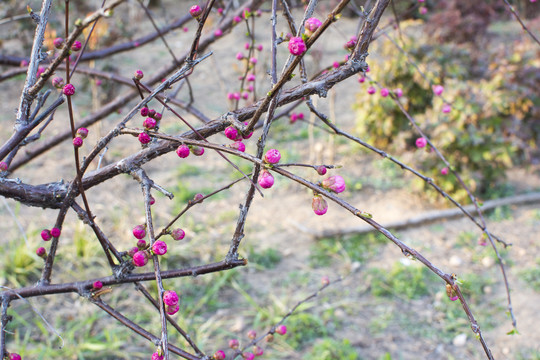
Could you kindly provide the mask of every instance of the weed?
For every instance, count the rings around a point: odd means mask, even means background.
[[[320,342],[316,344],[310,352],[303,357],[303,359],[308,360],[332,360],[336,359],[345,360],[359,360],[360,358],[355,348],[351,345],[349,340],[345,338],[342,342],[332,339],[325,339]]]

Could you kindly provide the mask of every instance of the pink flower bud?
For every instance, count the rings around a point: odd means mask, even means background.
[[[160,353],[156,352],[152,354],[152,356],[151,360],[163,360],[164,358],[164,356],[159,354]]]
[[[7,171],[8,167],[8,164],[6,162],[2,161],[0,161],[0,171]]]
[[[168,315],[173,315],[179,311],[179,305],[175,305],[173,306],[165,306],[165,310]]]
[[[72,142],[74,147],[78,148],[82,146],[83,144],[83,139],[79,137],[75,137]]]
[[[245,50],[249,50],[251,45],[250,44],[249,42],[246,42],[244,46]]]
[[[63,91],[64,95],[69,96],[71,96],[75,94],[75,87],[71,84],[66,84],[63,89]]]
[[[59,37],[58,37],[54,39],[53,43],[55,48],[57,49],[61,49],[63,46],[64,41],[63,38]]]
[[[149,112],[149,109],[146,107],[142,107],[144,108],[141,108],[140,112],[141,116],[145,117],[148,116]]]
[[[368,94],[372,95],[376,93],[376,91],[375,87],[371,86],[370,86],[367,91],[368,93]]]
[[[252,82],[256,80],[256,76],[253,74],[248,74],[246,78],[246,79],[248,82]]]
[[[364,76],[360,76],[358,79],[359,84],[360,83],[364,83],[365,81],[366,80]]]
[[[289,42],[288,47],[289,50],[292,55],[298,56],[304,53],[305,52],[307,48],[302,38],[300,37],[292,37]]]
[[[270,172],[265,169],[263,169],[260,174],[258,180],[259,185],[263,188],[267,189],[272,187],[274,183],[274,178]]]
[[[228,145],[232,148],[237,150],[241,152],[245,152],[245,148],[246,148],[244,143],[240,141],[237,141],[230,145]]]
[[[156,120],[152,118],[149,117],[144,120],[143,125],[146,129],[154,129],[157,124]]]
[[[318,19],[313,17],[308,19],[307,19],[304,25],[306,31],[306,35],[311,36],[322,24],[322,22]]]
[[[76,41],[72,44],[71,49],[72,50],[76,52],[79,51],[82,47],[82,43],[80,41]]]
[[[323,215],[327,212],[328,208],[328,205],[326,201],[323,197],[319,195],[315,195],[312,200],[312,208],[316,215]]]
[[[215,352],[213,356],[215,360],[224,360],[226,357],[225,352],[221,350],[219,350]]]
[[[76,134],[83,139],[84,139],[88,136],[89,130],[86,128],[82,127],[77,130]]]
[[[134,254],[138,252],[140,250],[136,247],[132,247],[132,248],[128,250],[127,255],[132,258],[133,258]]]
[[[433,87],[433,91],[435,95],[439,96],[443,93],[444,89],[444,87],[440,85],[436,85],[434,86]]]
[[[240,52],[239,51],[236,55],[236,59],[238,60],[242,60],[244,58],[244,54]]]
[[[217,11],[220,15],[222,15],[224,10],[223,8],[218,8]]]
[[[190,9],[189,11],[192,17],[196,18],[197,19],[202,14],[202,10],[200,6],[196,5],[193,5]]]
[[[141,80],[144,76],[143,72],[140,70],[136,70],[134,74],[134,77],[139,80]]]
[[[242,18],[238,16],[234,16],[233,21],[234,24],[240,23],[242,20]]]
[[[192,146],[190,150],[196,156],[201,156],[203,155],[205,151],[203,147],[196,146]]]
[[[140,250],[144,250],[147,246],[147,244],[145,240],[143,239],[141,239],[137,241],[137,248]]]
[[[291,124],[295,123],[298,119],[298,115],[296,113],[292,113],[290,116],[290,122]]]
[[[179,228],[172,230],[171,235],[171,236],[174,240],[179,241],[183,239],[184,239],[185,235],[185,231],[183,229]]]
[[[235,100],[239,100],[241,96],[239,92],[235,92],[234,94],[233,92],[233,97]]]
[[[237,129],[231,126],[230,126],[226,128],[224,132],[226,137],[231,140],[236,140],[238,136],[238,132]]]
[[[253,131],[248,134],[242,134],[242,138],[244,139],[248,139],[252,137],[253,133]],[[245,124],[246,126],[250,123],[248,122],[244,122],[244,126]]]
[[[21,59],[20,66],[23,67],[27,67],[29,64],[27,60],[23,59],[22,61]]]
[[[156,110],[154,109],[152,109],[148,111],[148,116],[152,118],[155,116],[156,112]]]
[[[258,63],[258,59],[254,57],[251,57],[249,60],[250,63],[254,65]]]
[[[243,356],[245,360],[253,360],[255,356],[253,353],[249,352],[245,352],[241,355]]]
[[[450,298],[451,301],[455,301],[458,300],[458,296],[457,295]]]
[[[424,148],[427,144],[427,140],[425,138],[421,137],[416,139],[415,143],[418,148]]]
[[[154,197],[150,195],[150,199],[149,203],[150,205],[154,205],[155,203],[155,199]]]
[[[322,181],[322,187],[328,190],[338,193],[340,193],[344,191],[346,187],[344,179],[340,176],[338,175],[334,175]]]
[[[48,241],[52,239],[52,236],[50,230],[46,229],[45,229],[41,231],[41,236],[44,241]]]
[[[445,167],[441,169],[440,173],[443,175],[447,175],[449,171],[448,167]]]
[[[54,77],[52,80],[52,84],[55,88],[59,89],[63,87],[64,85],[64,79],[61,77]]]
[[[356,37],[351,37],[351,39],[345,43],[344,48],[348,50],[353,50],[356,45],[357,39]]]
[[[156,240],[152,246],[152,251],[157,255],[163,255],[167,253],[167,246],[165,242],[163,241],[158,240],[157,242]]]
[[[139,140],[141,144],[147,144],[151,141],[151,137],[145,132],[143,132],[139,134],[138,139]]]
[[[247,337],[251,339],[255,339],[257,336],[257,335],[256,331],[252,329],[247,332]]]
[[[451,105],[447,104],[444,104],[442,108],[442,112],[444,113],[448,113],[451,112]]]
[[[103,283],[100,281],[95,281],[93,284],[93,289],[98,290],[99,290],[103,287]]]
[[[237,349],[239,346],[239,341],[236,339],[231,339],[228,344],[231,349]]]
[[[281,155],[278,150],[274,149],[271,149],[267,151],[264,157],[264,161],[269,164],[275,164],[279,162],[281,158]]]
[[[15,353],[10,353],[10,355],[9,359],[12,360],[22,360],[21,356],[19,354]]]
[[[249,98],[249,93],[245,92],[243,94],[242,92],[242,97],[245,101],[246,100]]]
[[[419,11],[421,15],[425,15],[428,11],[427,7],[420,7]]]
[[[328,276],[326,276],[326,275],[322,277],[321,280],[321,284],[324,286],[330,284],[330,280]]]
[[[382,88],[380,91],[382,97],[387,97],[389,94],[389,90],[386,88]]]
[[[188,146],[184,144],[183,144],[179,146],[176,151],[177,155],[181,158],[185,158],[189,156],[190,152],[190,150]]]
[[[260,45],[256,45],[258,46],[256,47],[258,51],[262,51],[263,49],[263,45],[262,44],[258,44]]]
[[[222,36],[223,33],[221,29],[216,29],[214,32],[214,36],[218,37]]]
[[[36,254],[40,257],[44,259],[47,257],[47,253],[45,248],[44,247],[40,247],[36,250]]]
[[[163,297],[164,304],[170,306],[174,306],[178,305],[179,301],[179,298],[176,292],[172,290],[168,290],[164,292]]]
[[[327,168],[325,166],[321,165],[322,166],[318,166],[316,170],[318,174],[322,176],[326,174],[327,172]]]
[[[333,63],[333,67],[335,68],[339,68],[340,64],[340,63],[336,61],[334,62]]]
[[[53,227],[50,231],[50,232],[52,236],[52,237],[56,238],[60,237],[61,233],[61,230],[59,228]]]
[[[396,88],[395,90],[394,88],[394,93],[398,98],[402,96],[403,94],[403,92],[401,88]]]
[[[262,356],[264,354],[264,350],[260,347],[258,346],[254,346],[253,348],[253,352],[255,356]]]
[[[162,118],[162,114],[158,112],[156,112],[153,117],[156,121],[160,121]]]
[[[204,198],[204,195],[200,193],[199,193],[195,195],[193,199],[194,203],[195,202],[201,201],[202,202],[201,200]]]
[[[147,264],[148,260],[148,256],[146,252],[144,251],[137,251],[133,256],[133,264],[138,267],[141,267]]]
[[[133,232],[134,237],[138,239],[143,239],[146,235],[146,229],[145,225],[138,225],[134,227],[132,232]]]

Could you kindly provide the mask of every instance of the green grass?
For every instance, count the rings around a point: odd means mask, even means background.
[[[272,269],[276,267],[280,263],[282,259],[282,255],[277,249],[269,248],[263,251],[256,251],[252,246],[249,252],[248,259],[250,264],[255,264],[256,268],[261,270],[268,269]]]
[[[349,339],[344,339],[340,341],[332,339],[324,339],[316,344],[308,354],[304,355],[303,360],[333,360],[337,359],[344,360],[359,360],[361,359],[358,354],[356,349],[351,345]]]
[[[406,266],[398,262],[394,264],[390,271],[377,268],[373,268],[368,271],[368,278],[370,279],[372,296],[381,297],[395,296],[402,297],[409,299],[417,299],[430,294],[438,283],[440,284],[441,280],[427,268],[423,266],[415,264]]]
[[[354,261],[363,262],[377,253],[386,241],[384,236],[378,233],[371,233],[342,238],[327,238],[319,240],[316,244],[312,246],[309,257],[310,265],[314,267],[324,267],[331,266],[335,260],[341,260],[346,259],[350,261]]]
[[[520,272],[520,277],[524,280],[528,287],[532,288],[535,292],[540,292],[540,259],[536,264],[530,268],[524,270]]]

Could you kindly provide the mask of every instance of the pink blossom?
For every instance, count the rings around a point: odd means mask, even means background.
[[[421,15],[425,15],[428,11],[427,7],[420,7],[419,11]]]
[[[143,126],[147,129],[154,129],[157,124],[156,120],[152,118],[148,117],[143,122]]]
[[[215,352],[213,356],[215,360],[224,360],[226,357],[225,352],[221,350],[219,350]]]
[[[200,6],[196,5],[193,5],[190,9],[189,11],[192,17],[197,18],[202,14],[202,10]]]
[[[380,91],[382,97],[387,97],[389,94],[389,90],[386,88],[382,88]]]
[[[51,236],[50,230],[46,229],[45,229],[41,231],[41,236],[44,241],[48,241],[52,239],[52,234]]]
[[[323,215],[327,212],[328,208],[328,204],[327,204],[326,200],[319,195],[315,195],[312,200],[312,208],[316,215]]]
[[[59,89],[63,87],[64,85],[64,79],[61,77],[54,77],[52,80],[52,84],[55,88]]]
[[[364,83],[366,79],[364,76],[360,76],[358,79],[359,84],[360,83]]]
[[[252,56],[249,60],[250,63],[254,65],[257,64],[258,60],[257,58],[253,57]]]
[[[322,25],[322,22],[318,19],[313,17],[308,19],[307,19],[304,26],[306,31],[306,33],[309,37],[310,36]]]
[[[175,228],[171,233],[172,238],[177,241],[183,240],[185,236],[185,232],[184,230],[180,228]]]
[[[203,155],[205,151],[203,147],[196,146],[192,146],[191,148],[191,152],[196,156],[201,156]]]
[[[444,89],[444,87],[440,85],[436,85],[434,86],[433,87],[433,91],[435,95],[439,96],[443,93]]]
[[[141,267],[147,264],[148,260],[148,256],[146,252],[144,251],[138,251],[134,253],[133,258],[133,264],[138,267]]]
[[[287,327],[284,325],[279,325],[276,329],[276,333],[277,333],[281,335],[285,335],[287,332]]]
[[[165,311],[166,311],[168,315],[173,315],[179,311],[179,305],[176,305],[172,306],[165,306]]]
[[[240,141],[237,141],[230,145],[230,147],[237,150],[241,152],[245,152],[245,148],[246,148],[244,143]]]
[[[40,257],[45,258],[47,253],[45,248],[44,247],[40,247],[36,250],[36,254]]]
[[[0,161],[0,171],[7,171],[8,167],[8,164],[6,162],[2,161]]]
[[[419,138],[417,138],[415,142],[417,147],[420,148],[424,148],[427,144],[427,140],[425,138],[421,137]]]
[[[190,152],[190,150],[188,146],[184,144],[182,144],[177,148],[176,153],[180,158],[185,158],[189,156]]]
[[[58,238],[61,234],[61,230],[59,228],[53,227],[50,232],[53,237]]]
[[[167,253],[167,246],[165,242],[160,240],[157,241],[156,240],[152,246],[152,251],[157,255],[163,255]]]
[[[60,37],[58,37],[54,39],[53,44],[55,48],[60,49],[63,47],[64,39]]]
[[[244,58],[244,54],[240,52],[239,51],[236,55],[236,59],[238,60],[242,60]]]
[[[265,169],[263,170],[262,170],[259,176],[258,181],[259,184],[262,188],[267,189],[272,187],[274,183],[274,178],[270,172]]]
[[[232,349],[237,349],[239,346],[239,341],[236,339],[233,339],[229,340],[229,347]]]
[[[143,132],[139,134],[138,139],[141,143],[142,144],[147,144],[151,141],[151,137],[145,132]]]
[[[146,229],[144,225],[138,225],[134,227],[132,232],[135,238],[139,239],[143,239],[146,235]]]
[[[401,88],[396,88],[395,90],[394,88],[394,93],[398,98],[402,96],[403,94],[403,92]]]
[[[160,353],[156,352],[152,354],[152,359],[150,360],[163,360],[164,358],[164,356],[159,354]]]
[[[87,128],[82,127],[77,130],[76,134],[83,139],[85,139],[88,135],[89,132]]]
[[[163,296],[163,300],[165,304],[165,305],[174,306],[178,304],[179,303],[179,299],[178,295],[175,291],[171,290],[168,290],[164,292]]]
[[[226,137],[231,140],[236,140],[238,136],[238,130],[232,126],[230,126],[226,128],[224,132]]]
[[[250,82],[255,81],[256,78],[254,74],[248,74],[246,78],[247,81]]]
[[[372,95],[376,93],[376,91],[375,87],[371,86],[370,86],[367,91],[368,93],[368,94]]]
[[[305,44],[302,38],[300,37],[292,37],[289,42],[288,48],[289,50],[292,55],[298,56],[304,53],[307,49]]]
[[[327,168],[325,166],[321,165],[316,168],[317,173],[322,176],[326,174],[327,172]]]
[[[244,352],[243,355],[244,359],[247,360],[253,360],[255,356],[253,353],[249,352]]]
[[[82,146],[83,144],[83,139],[79,137],[74,137],[76,138],[73,138],[72,142],[74,147],[78,148]]]
[[[214,31],[214,35],[217,37],[219,37],[223,35],[223,33],[221,29],[217,29]]]
[[[346,187],[344,179],[340,176],[339,175],[335,175],[323,180],[321,184],[324,189],[330,190],[336,193],[340,193],[344,191]]]
[[[63,89],[63,91],[64,95],[69,96],[71,96],[75,94],[75,87],[71,84],[66,84]]]
[[[451,105],[447,104],[444,104],[442,108],[442,112],[446,114],[447,113],[451,112]]]
[[[254,346],[253,349],[254,355],[257,356],[262,356],[264,354],[264,350],[260,347],[258,346]]]
[[[267,151],[264,157],[264,161],[268,163],[269,164],[274,164],[278,163],[281,158],[281,155],[279,151],[275,149],[271,149]]]
[[[447,175],[449,171],[448,167],[445,167],[441,169],[440,173],[443,175]]]

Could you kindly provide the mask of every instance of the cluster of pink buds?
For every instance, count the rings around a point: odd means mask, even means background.
[[[41,236],[44,241],[48,241],[52,239],[53,238],[57,238],[60,236],[61,232],[59,228],[54,227],[51,229],[46,229],[42,230],[41,235]]]
[[[146,107],[141,108],[140,112],[141,116],[145,118],[142,124],[146,131],[141,132],[138,137],[139,141],[143,144],[148,144],[151,140],[151,136],[146,132],[151,130],[156,131],[159,129],[159,123],[162,118],[162,114],[158,112],[154,109],[150,109]],[[142,79],[143,75],[142,71],[137,70],[135,74],[135,78]]]
[[[292,112],[290,116],[290,123],[292,124],[296,122],[298,120],[303,120],[304,118],[304,114],[302,113],[296,113]]]
[[[168,290],[163,293],[163,299],[165,306],[165,310],[169,315],[173,315],[178,312],[179,308],[179,297],[177,293],[172,290]]]
[[[82,127],[77,130],[76,135],[73,139],[73,146],[77,148],[81,147],[83,144],[83,140],[87,137],[89,132],[87,128],[84,128]]]

